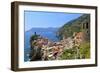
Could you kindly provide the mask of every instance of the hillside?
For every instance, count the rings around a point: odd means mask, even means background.
[[[80,32],[83,31],[83,32],[86,32],[87,31],[87,29],[84,29],[84,27],[88,28],[88,31],[89,31],[89,28],[88,27],[90,26],[90,14],[84,14],[78,18],[70,21],[69,22],[64,24],[61,28],[59,28],[58,32],[57,32],[57,35],[59,38],[62,39],[65,35],[67,39],[67,37],[71,37],[74,34],[74,32]],[[87,33],[90,34],[90,32]],[[85,24],[86,24],[86,25]],[[85,26],[84,25],[85,25]]]

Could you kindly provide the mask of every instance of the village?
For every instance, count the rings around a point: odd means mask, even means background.
[[[74,47],[75,48],[77,52],[76,51],[76,56],[73,58],[77,58],[79,54],[78,49],[78,48],[80,45],[84,40],[85,37],[84,34],[85,36],[84,32],[80,32],[76,33],[76,31],[73,35],[73,37],[66,37],[68,38],[64,37],[63,38],[63,39],[58,42],[54,42],[50,40],[46,39],[48,38],[41,37],[41,36],[36,34],[36,32],[34,36],[35,36],[37,37],[33,37],[36,39],[32,39],[30,43],[31,43],[31,50],[30,55],[29,58],[30,56],[30,61],[39,60],[60,60],[62,55],[66,49],[72,49]]]

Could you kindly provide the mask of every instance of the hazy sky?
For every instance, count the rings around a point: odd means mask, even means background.
[[[25,19],[24,23],[25,21],[25,31],[29,30],[34,27],[34,28],[37,27],[35,28],[39,27],[43,28],[52,27],[60,27],[69,21],[74,19],[77,18],[83,14],[75,14],[73,13],[74,14],[70,13],[54,12],[43,12],[29,11],[25,11],[24,13]]]

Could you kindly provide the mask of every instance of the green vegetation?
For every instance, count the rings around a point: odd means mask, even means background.
[[[61,59],[86,59],[90,58],[90,43],[88,42],[84,42],[86,43],[82,43],[79,47],[72,47],[74,48],[64,50],[63,54],[61,55]]]
[[[86,42],[80,45],[80,55],[85,58],[90,58],[90,43],[88,42]]]
[[[68,49],[64,50],[63,54],[61,56],[62,61],[64,59],[74,59],[75,58],[76,50],[77,49],[71,48],[73,49]]]
[[[73,36],[74,31],[75,32],[78,32],[85,31],[83,32],[87,31],[82,28],[83,25],[82,24],[86,23],[90,23],[90,15],[88,14],[83,14],[83,15],[76,19],[72,20],[65,24],[63,25],[65,26],[63,26],[58,30],[57,35],[61,40],[63,36],[69,37]],[[89,34],[89,33],[88,32],[88,34]]]
[[[30,42],[35,41],[33,40],[37,40],[39,35],[32,35],[30,39]]]

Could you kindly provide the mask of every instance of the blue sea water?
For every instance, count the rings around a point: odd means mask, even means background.
[[[58,38],[56,37],[56,33],[58,29],[59,28],[32,28],[31,30],[27,31],[26,30],[24,37],[25,35],[25,38],[24,43],[25,41],[24,48],[24,59],[25,63],[27,61],[29,61],[29,57],[30,47],[30,38],[33,33],[34,35],[34,31],[35,32],[43,37],[47,38],[52,41],[58,41]]]

